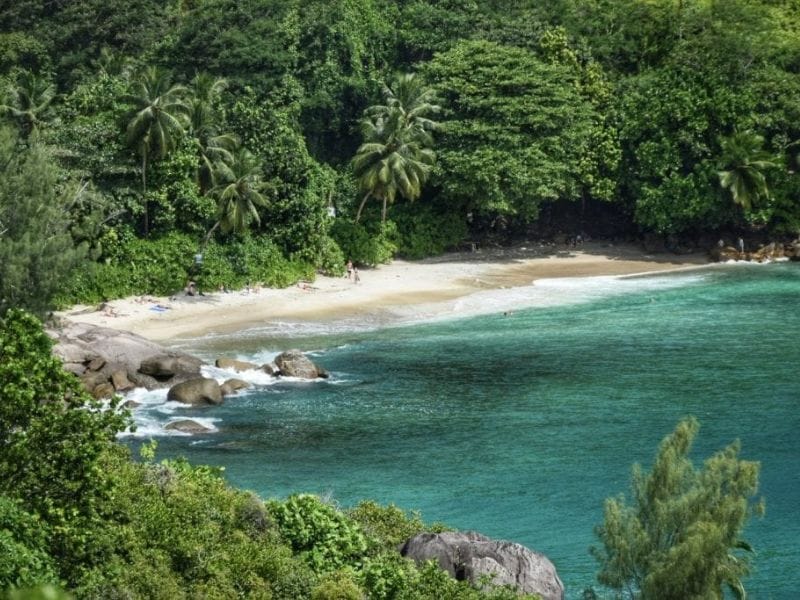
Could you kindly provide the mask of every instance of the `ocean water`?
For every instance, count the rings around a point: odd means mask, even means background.
[[[696,415],[702,426],[692,454],[696,463],[739,438],[742,458],[761,461],[761,491],[766,501],[766,516],[749,522],[744,536],[757,550],[746,586],[753,600],[795,598],[800,552],[800,382],[797,351],[800,340],[800,266],[786,263],[767,265],[726,265],[687,273],[623,279],[599,278],[540,281],[529,287],[481,293],[454,306],[452,318],[390,326],[384,321],[351,321],[328,325],[274,323],[232,336],[183,341],[179,345],[210,360],[220,354],[263,363],[287,347],[301,347],[333,375],[327,382],[275,381],[252,372],[243,375],[257,386],[212,409],[192,409],[165,401],[164,393],[133,393],[143,404],[135,415],[141,429],[131,443],[157,436],[160,456],[185,456],[193,462],[224,466],[230,482],[270,498],[302,491],[328,495],[345,507],[367,498],[421,511],[423,519],[522,543],[552,558],[572,600],[581,598],[583,589],[595,583],[596,564],[587,549],[597,542],[592,529],[602,520],[603,499],[628,491],[633,462],[649,467],[660,441],[684,415]],[[217,429],[206,436],[163,435],[162,425],[177,418],[193,418]],[[488,314],[457,318],[477,306]],[[234,375],[210,368],[209,374],[222,379]]]

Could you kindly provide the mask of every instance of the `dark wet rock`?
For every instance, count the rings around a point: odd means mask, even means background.
[[[299,350],[288,350],[278,355],[275,359],[275,364],[277,367],[280,375],[308,379],[314,379],[320,377],[328,377],[327,372],[316,365]]]
[[[178,384],[170,388],[168,392],[167,399],[173,401],[194,405],[217,405],[222,404],[223,399],[221,390],[219,384],[213,379],[198,377]]]
[[[276,369],[270,364],[262,364],[260,368],[263,372],[269,375],[275,375],[276,373]]]
[[[441,534],[423,533],[410,539],[401,547],[401,554],[420,563],[435,559],[440,567],[456,579],[469,581],[476,585],[481,585],[481,579],[486,576],[491,577],[491,585],[500,586],[509,585],[523,593],[540,595],[543,600],[562,600],[564,596],[564,587],[551,561],[545,556],[516,543],[494,540],[474,532],[446,532]]]

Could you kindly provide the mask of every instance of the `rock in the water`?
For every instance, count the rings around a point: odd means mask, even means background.
[[[308,379],[314,379],[320,377],[328,377],[327,373],[316,365],[299,350],[289,350],[282,353],[275,358],[275,363],[281,375],[286,376]]]
[[[239,372],[250,370],[255,370],[259,368],[258,365],[251,363],[228,358],[220,357],[215,361],[215,365],[219,368],[226,369],[230,369]]]
[[[164,428],[166,430],[173,430],[191,434],[204,433],[210,432],[214,430],[194,421],[189,419],[187,419],[169,422]]]
[[[251,384],[246,381],[240,379],[232,378],[225,381],[220,387],[222,395],[225,396],[232,394],[241,389],[245,389],[251,387]]]
[[[262,364],[260,368],[263,372],[269,375],[274,375],[275,373],[275,368],[270,364]]]
[[[168,392],[167,399],[171,401],[175,401],[187,404],[198,405],[219,405],[223,402],[222,393],[219,384],[213,379],[199,377],[178,384],[170,388]]]
[[[482,576],[491,576],[491,585],[510,585],[523,593],[540,595],[543,600],[563,600],[564,588],[553,564],[547,557],[516,543],[494,540],[474,532],[447,532],[439,534],[424,533],[409,539],[401,549],[401,554],[420,563],[430,560],[436,560],[441,568],[458,580],[466,580],[480,586]]]

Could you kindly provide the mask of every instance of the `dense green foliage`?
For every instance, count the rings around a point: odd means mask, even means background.
[[[759,463],[739,459],[739,443],[735,442],[706,460],[702,469],[696,470],[688,456],[699,427],[696,419],[690,418],[679,423],[674,432],[663,440],[651,471],[645,474],[637,464],[633,469],[632,505],[627,505],[623,497],[606,501],[604,523],[596,529],[604,548],[593,550],[601,565],[599,582],[626,593],[629,598],[656,599],[723,599],[723,588],[729,588],[739,599],[745,597],[742,579],[748,572],[748,562],[741,552],[750,548],[740,537],[745,522],[752,513],[761,510],[761,506],[749,503],[758,488]]]
[[[210,240],[220,245],[238,244],[243,231],[272,243],[287,259],[309,265],[301,270],[341,273],[347,257],[370,266],[398,254],[414,258],[454,248],[465,239],[512,241],[515,235],[610,231],[631,237],[646,232],[683,236],[688,241],[719,230],[755,235],[796,235],[800,229],[800,179],[795,174],[800,153],[800,17],[792,3],[763,0],[651,0],[476,2],[465,0],[252,0],[199,0],[166,5],[152,0],[112,4],[91,0],[60,3],[26,0],[0,7],[0,117],[18,132],[14,141],[1,141],[15,156],[0,166],[8,175],[0,179],[0,250],[16,264],[2,280],[4,305],[46,310],[70,270],[96,272],[86,264],[115,262],[104,242],[139,237],[158,263],[170,263],[176,282],[190,274],[192,256]],[[26,202],[47,203],[54,214],[70,200],[65,181],[82,190],[80,210],[61,210],[60,234],[48,239],[47,258],[36,256]],[[180,267],[167,255],[162,237],[178,233],[193,238]],[[22,277],[48,271],[59,277],[33,277],[54,285],[20,294]],[[98,282],[110,294],[151,291],[151,287]],[[357,219],[364,202],[373,197],[386,207]],[[548,207],[557,203],[566,220],[550,223]],[[24,205],[17,223],[8,222],[17,202]],[[68,293],[63,287],[60,299],[71,302],[87,296]],[[25,188],[35,169],[46,175]]]

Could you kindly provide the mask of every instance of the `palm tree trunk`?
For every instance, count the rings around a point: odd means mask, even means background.
[[[370,192],[367,192],[362,200],[362,201],[357,212],[357,214],[355,218],[355,223],[358,223],[364,206],[370,195]]]
[[[203,253],[212,236],[215,231],[220,225],[221,221],[218,220],[207,233],[203,241],[200,249],[200,253]]]
[[[146,176],[147,156],[147,150],[143,148],[142,169],[143,197],[144,221],[144,234],[146,238],[149,234],[149,220],[147,200]]]
[[[383,198],[382,213],[382,224],[385,224],[387,211],[387,198],[385,197]]]

